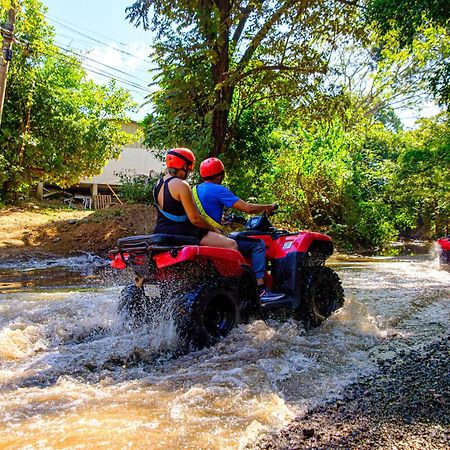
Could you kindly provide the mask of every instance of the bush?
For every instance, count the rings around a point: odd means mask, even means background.
[[[127,172],[122,172],[118,174],[121,184],[119,190],[120,196],[128,203],[132,204],[141,203],[154,205],[153,192],[153,188],[159,178],[142,175],[131,174]]]
[[[398,233],[391,221],[391,213],[389,207],[379,202],[361,202],[354,205],[352,210],[347,212],[344,218],[344,223],[335,223],[331,226],[330,231],[340,245],[347,249],[362,248],[376,250],[380,250],[385,247],[388,243],[397,237]]]

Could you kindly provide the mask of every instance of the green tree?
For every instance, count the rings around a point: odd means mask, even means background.
[[[447,40],[447,44],[443,45],[436,44],[437,56],[432,60],[428,57],[428,81],[431,90],[442,104],[450,105],[450,45],[448,45],[448,37],[450,33],[450,8],[447,0],[369,0],[366,15],[368,21],[377,23],[382,35],[389,35],[390,31],[395,30],[400,48],[412,48],[415,43],[425,41],[430,38],[425,33],[432,27],[438,28],[438,37]]]
[[[0,130],[0,195],[9,199],[16,197],[18,193],[27,191],[30,186],[38,181],[49,182],[65,186],[75,183],[81,178],[99,173],[108,159],[118,155],[121,146],[135,138],[122,131],[121,122],[125,121],[133,106],[129,93],[116,87],[114,82],[102,87],[88,80],[80,62],[58,50],[53,44],[53,30],[45,21],[43,4],[36,0],[23,0],[17,16],[16,34],[28,47],[18,49],[10,66],[2,126]]]
[[[156,34],[155,59],[159,72],[156,82],[160,83],[161,90],[152,95],[156,112],[150,121],[149,141],[162,144],[208,145],[212,155],[227,154],[241,113],[250,103],[272,96],[288,95],[300,98],[305,91],[302,86],[316,83],[315,78],[326,72],[332,47],[344,36],[355,33],[356,2],[347,0],[307,1],[292,0],[272,1],[175,1],[137,0],[128,9],[128,18],[137,25],[152,29]],[[252,99],[248,98],[249,86],[253,86]],[[194,144],[189,140],[190,132],[194,137]]]
[[[398,165],[391,184],[389,193],[395,204],[402,207],[410,216],[414,226],[418,225],[422,234],[429,237],[434,233],[441,233],[450,218],[450,119],[448,114],[442,114],[432,119],[423,119],[418,129],[404,133],[404,144],[398,156]]]

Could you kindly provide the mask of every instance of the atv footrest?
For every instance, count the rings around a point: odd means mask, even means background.
[[[178,247],[184,245],[199,245],[199,239],[195,238],[196,237],[162,234],[151,234],[149,235],[145,235],[131,236],[118,239],[117,243],[119,250],[125,251],[127,250],[148,249],[154,246],[161,247],[168,247],[170,248],[176,246]]]
[[[293,302],[291,297],[286,296],[286,297],[279,299],[275,300],[271,300],[265,301],[261,300],[261,310],[266,311],[274,309],[278,309],[282,308],[291,309],[293,305]]]

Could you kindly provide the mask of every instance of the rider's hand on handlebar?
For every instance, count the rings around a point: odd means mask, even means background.
[[[266,209],[265,210],[268,215],[272,215],[278,209],[278,205],[275,203],[271,203],[273,204],[268,205]]]

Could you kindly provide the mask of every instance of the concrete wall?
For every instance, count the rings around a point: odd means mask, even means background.
[[[79,182],[80,185],[90,185],[94,184],[101,185],[117,185],[121,183],[117,174],[126,170],[130,174],[145,175],[149,175],[153,172],[159,173],[163,170],[164,164],[155,157],[151,150],[144,148],[139,141],[124,147],[119,158],[115,160],[110,160],[105,166],[100,174],[89,178],[84,179]],[[135,122],[131,122],[123,125],[123,129],[129,133],[135,133],[139,127]]]

